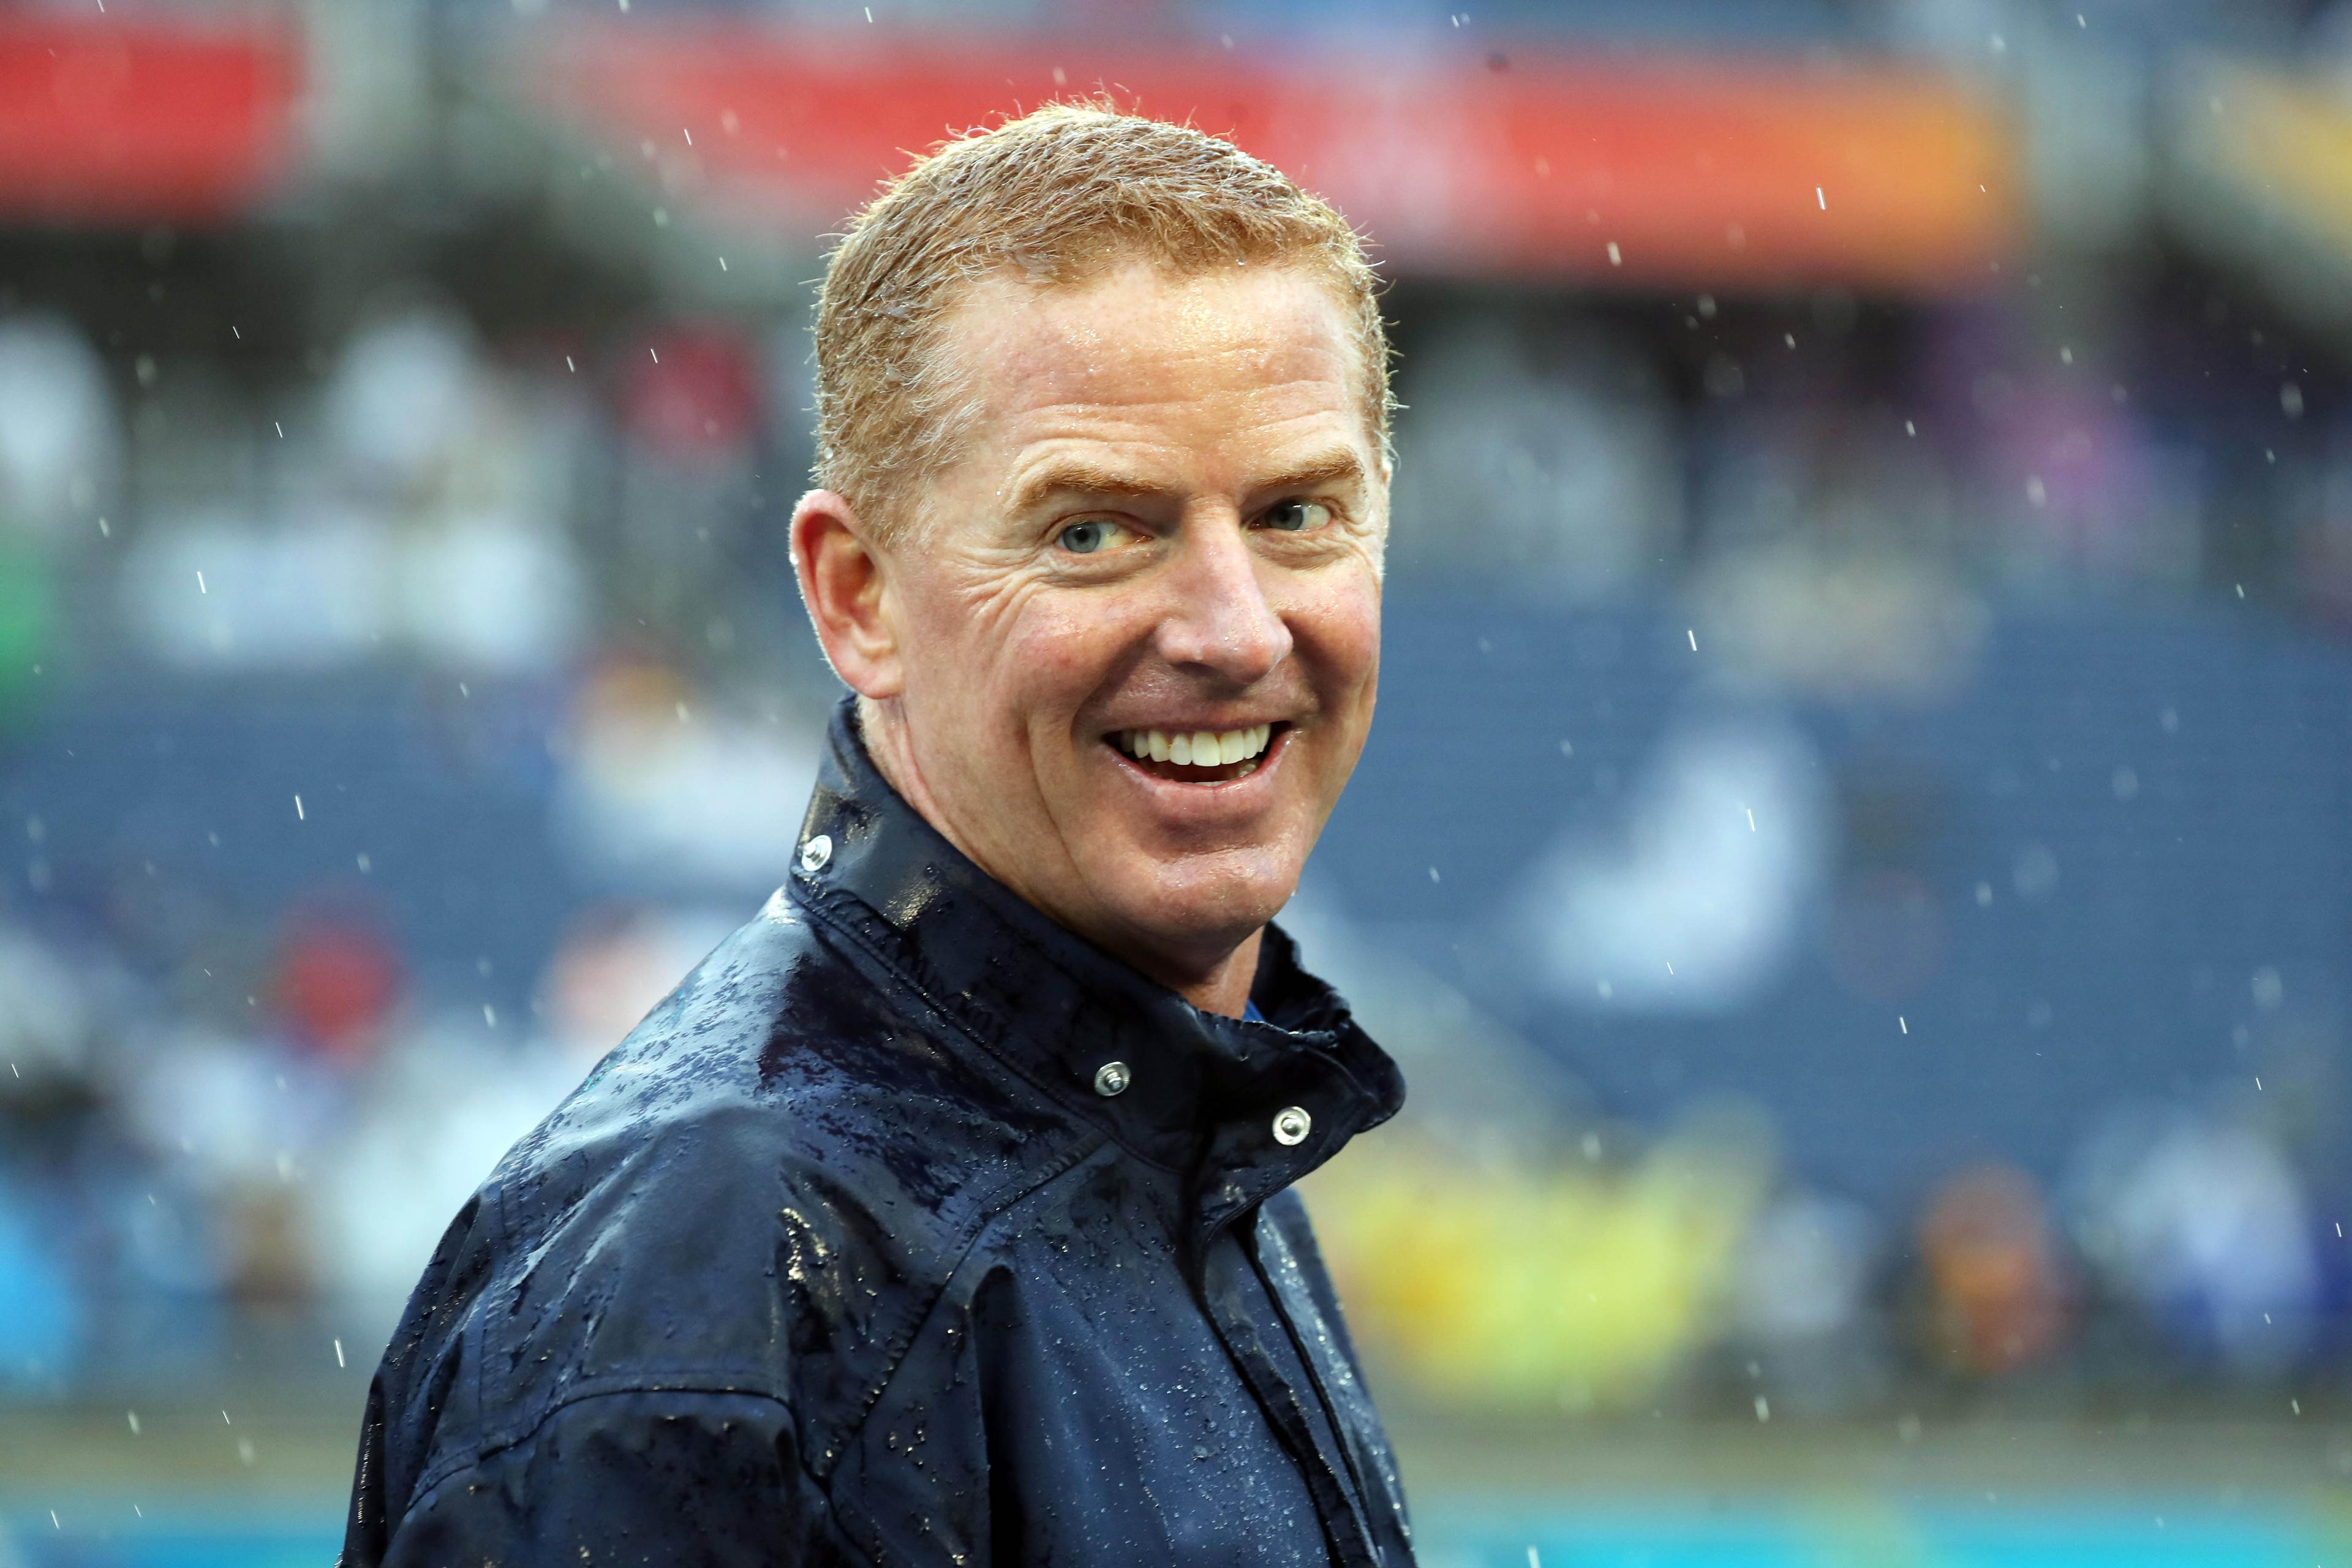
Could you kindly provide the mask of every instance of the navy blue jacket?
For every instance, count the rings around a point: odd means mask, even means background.
[[[436,1248],[372,1384],[348,1522],[344,1568],[561,1564],[1410,1564],[1403,1495],[1293,1183],[1402,1103],[1397,1069],[1270,929],[1252,995],[1265,1024],[1207,1015],[1058,927],[977,869],[898,798],[871,766],[845,707],[808,815],[793,878],[502,1161]]]

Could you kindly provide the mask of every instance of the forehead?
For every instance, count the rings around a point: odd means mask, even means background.
[[[1181,276],[1139,262],[1075,286],[1042,286],[996,275],[977,281],[945,321],[943,350],[969,377],[976,422],[973,447],[1003,455],[1060,437],[1107,439],[1128,445],[1230,448],[1282,440],[1286,436],[1356,438],[1377,449],[1369,376],[1335,288],[1314,273],[1294,267],[1238,267]]]

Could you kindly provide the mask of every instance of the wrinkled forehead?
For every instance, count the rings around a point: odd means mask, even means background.
[[[1075,282],[1034,282],[1016,273],[992,274],[966,284],[942,318],[940,351],[950,376],[963,387],[968,416],[988,426],[1020,421],[1024,413],[1088,405],[1144,411],[1206,384],[1255,385],[1269,402],[1298,405],[1334,402],[1357,411],[1372,452],[1380,451],[1381,396],[1341,287],[1314,268],[1286,264],[1180,272],[1136,260]]]

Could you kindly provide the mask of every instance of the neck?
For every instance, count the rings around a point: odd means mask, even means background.
[[[1120,941],[1114,934],[1083,929],[1024,893],[1017,882],[990,863],[957,828],[932,794],[915,758],[907,727],[896,704],[862,698],[857,700],[857,723],[867,754],[883,779],[921,818],[986,874],[1066,929],[1118,957],[1203,1011],[1239,1018],[1246,1006],[1263,942],[1262,926],[1223,952],[1174,957],[1148,944]]]

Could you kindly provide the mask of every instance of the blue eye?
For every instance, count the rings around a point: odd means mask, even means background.
[[[1292,500],[1278,503],[1265,512],[1262,521],[1265,526],[1279,531],[1296,531],[1321,526],[1330,521],[1330,509],[1322,503],[1305,500]]]
[[[1089,520],[1072,524],[1063,529],[1055,539],[1059,547],[1073,553],[1084,554],[1097,552],[1112,542],[1120,526],[1105,520]]]

